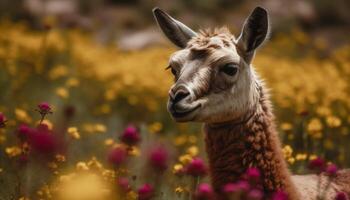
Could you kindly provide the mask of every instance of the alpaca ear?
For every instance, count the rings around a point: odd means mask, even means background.
[[[267,37],[269,28],[268,15],[267,11],[264,8],[260,7],[256,7],[250,15],[246,20],[243,26],[240,36],[239,36],[237,44],[242,57],[244,58],[247,63],[250,63],[254,55],[255,50],[263,43],[266,38]]]
[[[197,35],[194,31],[182,23],[176,20],[169,15],[165,12],[158,8],[154,8],[153,10],[153,14],[158,24],[158,25],[168,39],[172,42],[177,46],[181,48],[185,48],[186,47],[189,40],[193,37]]]

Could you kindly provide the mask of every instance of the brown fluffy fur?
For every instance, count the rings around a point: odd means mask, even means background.
[[[204,128],[206,135],[206,149],[208,154],[212,184],[220,199],[225,199],[221,194],[222,187],[227,183],[237,181],[249,167],[256,167],[262,171],[262,185],[266,193],[270,195],[273,191],[282,190],[287,191],[291,199],[298,199],[297,191],[292,183],[289,173],[281,151],[280,144],[274,125],[269,101],[265,97],[264,91],[261,90],[261,96],[258,108],[248,117],[247,121],[235,122],[231,122],[219,125],[205,124]]]
[[[210,168],[210,173],[212,184],[217,194],[217,199],[227,199],[222,192],[222,188],[225,184],[236,181],[242,177],[248,167],[257,167],[262,173],[262,185],[265,193],[269,196],[275,191],[280,190],[287,192],[290,200],[299,199],[316,199],[317,193],[317,184],[318,178],[316,175],[296,176],[291,176],[281,150],[280,142],[275,128],[273,116],[268,96],[262,87],[260,90],[260,100],[257,109],[250,114],[248,114],[240,121],[224,123],[219,125],[205,124],[204,129],[206,136],[206,149],[208,156]],[[338,173],[329,189],[325,199],[333,199],[336,192],[342,191],[350,194],[350,170],[343,170]],[[325,187],[328,178],[323,174],[321,189]]]

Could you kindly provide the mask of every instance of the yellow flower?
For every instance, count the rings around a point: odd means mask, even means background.
[[[194,146],[192,146],[187,149],[187,153],[193,157],[197,156],[199,152],[198,147],[193,145]]]
[[[318,107],[316,111],[319,115],[325,117],[325,116],[329,116],[331,113],[331,109],[327,107],[323,106],[319,107]]]
[[[285,158],[290,158],[292,156],[293,152],[293,150],[291,146],[289,145],[285,145],[282,150],[283,153]]]
[[[317,132],[321,131],[323,127],[321,122],[318,118],[314,118],[308,123],[307,128],[307,130],[310,132]]]
[[[65,162],[66,161],[66,157],[63,155],[59,154],[58,153],[55,157],[58,162]]]
[[[309,156],[309,160],[313,160],[317,158],[318,158],[318,156],[314,154],[313,154]]]
[[[293,164],[295,163],[295,158],[291,157],[292,158],[287,159],[288,163]]]
[[[292,130],[292,124],[286,122],[281,124],[281,129],[284,131],[288,131]]]
[[[80,83],[78,79],[76,78],[69,78],[66,82],[66,86],[70,88],[71,87],[75,87],[79,86]]]
[[[321,132],[323,128],[323,126],[321,122],[318,118],[314,118],[308,123],[307,127],[308,133],[309,134],[315,138],[319,139],[320,138],[322,137],[322,132]]]
[[[330,116],[326,118],[327,125],[332,128],[335,128],[341,126],[341,119],[335,116]]]
[[[92,158],[87,164],[89,168],[100,169],[104,168],[103,167],[103,165],[95,158],[97,157],[92,157]]]
[[[184,154],[186,155],[183,155],[179,157],[179,161],[183,164],[187,164],[192,161],[193,157],[189,154]]]
[[[18,120],[25,123],[31,123],[32,121],[31,116],[30,118],[26,111],[22,109],[16,108],[15,111],[15,115],[17,119]]]
[[[82,162],[78,162],[76,165],[76,169],[78,170],[85,171],[89,170],[89,168],[87,164],[88,163]]]
[[[101,133],[107,132],[106,131],[106,126],[102,124],[96,124],[95,127],[95,131]]]
[[[297,154],[296,154],[295,158],[297,159],[295,160],[302,161],[307,159],[307,154],[305,153],[299,153]]]
[[[184,191],[183,187],[179,187],[181,186],[177,187],[176,187],[174,191],[175,191],[175,193],[179,194],[184,192]]]
[[[141,153],[140,152],[139,148],[135,147],[132,147],[130,151],[128,151],[128,154],[132,156],[140,156]]]
[[[181,164],[175,164],[173,167],[173,173],[176,173],[184,169],[184,166]]]
[[[68,180],[64,182],[60,182],[57,186],[57,200],[66,200],[89,199],[94,200],[107,199],[115,199],[111,195],[110,187],[107,183],[103,178],[103,177],[96,174],[90,173],[79,173]]]
[[[6,136],[2,134],[0,136],[0,144],[3,144],[6,140]]]
[[[63,65],[60,65],[55,67],[50,70],[48,75],[50,79],[54,80],[67,75],[68,73],[68,69],[67,67]]]
[[[87,123],[89,124],[83,124],[83,130],[87,132],[92,134],[93,133],[102,133],[106,132],[106,126],[102,124],[93,124]]]
[[[152,133],[157,133],[161,131],[163,127],[163,125],[159,122],[155,122],[151,124],[148,126],[148,129],[151,134]]]
[[[78,131],[77,127],[69,127],[67,131],[70,136],[74,139],[80,139],[80,135]]]
[[[112,146],[114,144],[114,140],[110,138],[106,139],[105,138],[104,144],[107,146]]]
[[[60,87],[56,89],[56,94],[60,97],[64,99],[68,98],[69,97],[69,93],[67,89],[62,87]]]
[[[187,140],[187,138],[185,136],[181,135],[182,136],[177,136],[174,141],[174,143],[176,146],[180,146],[185,144]]]
[[[29,198],[25,197],[21,197],[17,200],[31,200]]]
[[[109,90],[106,90],[105,94],[105,98],[107,101],[111,101],[115,100],[116,96],[116,91],[112,89],[107,89]]]
[[[22,151],[18,146],[14,146],[10,147],[7,147],[5,150],[6,154],[10,157],[14,157],[19,155],[23,152]]]

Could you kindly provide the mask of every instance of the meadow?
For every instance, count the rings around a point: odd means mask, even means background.
[[[124,52],[112,45],[102,45],[95,42],[91,34],[78,30],[61,30],[47,23],[46,29],[41,31],[29,29],[27,25],[2,21],[0,25],[0,126],[0,199],[43,199],[72,200],[133,199],[191,199],[193,193],[199,189],[207,190],[207,167],[200,124],[177,124],[171,119],[166,110],[167,91],[174,80],[166,69],[169,55],[176,49],[169,47],[151,47],[143,50]],[[254,66],[270,88],[279,132],[283,142],[283,151],[292,171],[301,174],[309,171],[306,167],[310,160],[321,157],[341,168],[350,166],[350,114],[350,44],[334,49],[328,50],[326,40],[320,37],[311,37],[297,28],[290,34],[277,34],[260,49],[254,61]]]

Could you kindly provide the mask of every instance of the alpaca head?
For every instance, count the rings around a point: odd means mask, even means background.
[[[250,110],[254,108],[258,100],[259,92],[257,87],[258,81],[254,71],[250,64],[254,56],[256,48],[260,46],[267,36],[268,30],[268,21],[267,10],[257,6],[247,19],[243,26],[241,34],[237,39],[225,28],[195,32],[182,23],[176,20],[160,9],[156,7],[153,11],[156,20],[159,26],[169,40],[181,49],[172,55],[169,62],[169,69],[175,77],[175,83],[169,90],[168,110],[176,121],[182,122],[189,121],[196,121],[210,123],[218,123],[233,120],[242,116]]]

